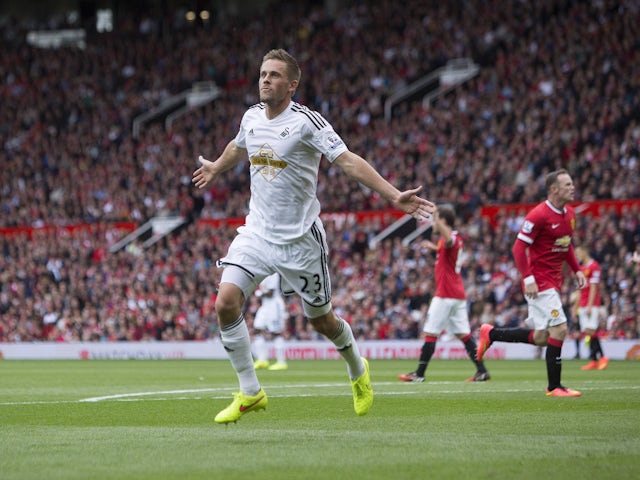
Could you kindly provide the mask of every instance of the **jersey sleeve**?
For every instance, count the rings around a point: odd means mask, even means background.
[[[512,253],[516,267],[520,273],[523,278],[531,277],[531,272],[529,260],[527,253],[527,242],[523,240],[519,237],[516,239],[512,248]]]
[[[295,103],[292,108],[293,111],[301,114],[303,119],[302,132],[302,142],[323,155],[331,162],[343,153],[348,150],[347,146],[340,136],[336,133],[331,124],[319,113],[311,110],[304,106]]]
[[[538,229],[536,225],[536,219],[534,215],[530,214],[525,219],[518,233],[517,238],[522,241],[529,245],[533,244],[536,237],[538,233]]]
[[[593,262],[592,267],[592,273],[590,277],[589,282],[593,284],[599,284],[601,279],[601,269],[600,265],[595,262]]]
[[[314,147],[319,151],[331,162],[332,162],[341,154],[347,150],[347,146],[338,134],[333,129],[330,125],[328,125],[314,133],[312,140]]]
[[[522,277],[528,281],[532,274],[531,267],[527,250],[527,247],[533,244],[539,232],[540,226],[539,227],[540,219],[538,215],[538,209],[534,208],[527,215],[519,231],[516,239],[512,247],[512,253],[516,267],[519,271]]]
[[[238,132],[234,140],[237,146],[241,148],[246,149],[246,132],[245,125],[248,111],[243,115]]]
[[[569,266],[574,273],[579,271],[580,270],[580,266],[575,255],[575,252],[573,244],[570,244],[567,253],[566,261]]]

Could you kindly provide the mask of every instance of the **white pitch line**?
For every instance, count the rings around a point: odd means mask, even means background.
[[[105,401],[144,401],[146,397],[164,395],[168,396],[189,394],[212,393],[225,393],[224,396],[207,397],[207,399],[216,399],[227,398],[227,393],[235,390],[234,388],[224,387],[211,388],[168,390],[137,392],[85,398],[76,400],[42,401],[12,402],[0,402],[1,406],[60,404],[87,403],[95,403]],[[400,385],[396,380],[395,382],[373,382],[374,387],[393,386],[405,390],[383,391],[375,391],[376,395],[404,395],[423,394],[427,393],[431,395],[452,394],[458,394],[473,391],[479,393],[510,393],[539,392],[540,388],[532,386],[528,388],[514,389],[492,389],[485,383],[475,385],[476,389],[469,390],[475,386],[469,385],[465,388],[432,391],[426,388],[430,385],[457,385],[461,382],[426,382],[418,385],[409,383]],[[264,385],[271,392],[281,390],[297,389],[338,388],[349,385],[341,381],[341,383],[307,384]],[[276,398],[323,396],[336,396],[335,393],[310,393],[276,394],[270,393],[269,397]],[[619,386],[595,387],[595,390],[640,390],[640,385],[636,386]],[[186,400],[201,399],[201,397],[161,397],[150,399],[155,401],[162,400]],[[351,391],[345,391],[344,396],[351,396]]]
[[[133,393],[119,394],[81,399],[77,402],[98,402],[108,400],[116,400],[133,397],[137,397],[159,395],[174,395],[188,393],[196,393],[213,392],[222,390],[224,389],[208,388],[206,389],[195,389],[179,390],[159,391],[139,392]]]

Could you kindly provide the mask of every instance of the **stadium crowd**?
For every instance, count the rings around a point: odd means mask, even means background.
[[[137,242],[112,255],[107,248],[119,238],[113,222],[141,222],[163,213],[179,213],[190,219],[244,216],[248,197],[248,171],[236,170],[202,194],[189,185],[198,154],[215,155],[235,133],[242,111],[257,100],[254,79],[263,52],[276,45],[290,49],[301,61],[303,76],[297,99],[327,116],[347,143],[401,189],[423,184],[428,199],[457,205],[468,255],[465,273],[473,328],[484,322],[516,326],[527,312],[509,249],[522,217],[508,213],[489,220],[478,213],[481,205],[536,202],[544,197],[544,174],[561,166],[571,170],[581,201],[640,198],[640,1],[547,1],[506,3],[495,9],[493,2],[345,2],[335,14],[311,2],[276,2],[270,11],[247,19],[221,18],[211,26],[176,23],[169,29],[149,18],[119,26],[115,33],[90,34],[85,48],[38,49],[25,43],[26,24],[5,22],[0,27],[5,48],[0,56],[1,151],[0,227],[34,227],[85,224],[90,228],[23,231],[0,236],[0,341],[98,341],[207,339],[217,334],[213,305],[219,273],[214,263],[225,251],[234,229],[194,223],[146,250]],[[334,274],[334,305],[361,339],[415,338],[433,290],[433,256],[391,238],[370,249],[368,242],[380,225],[327,222]],[[602,265],[607,334],[613,338],[637,338],[640,334],[640,272],[628,260],[640,243],[640,210],[632,208],[579,217],[576,236]],[[384,119],[383,102],[392,92],[457,57],[472,57],[481,67],[479,75],[426,106],[416,100],[400,104],[389,122]],[[132,118],[203,79],[215,81],[224,91],[223,97],[179,119],[168,133],[157,123],[142,129],[137,139],[131,133]],[[389,206],[329,167],[321,171],[318,194],[325,212],[380,210]],[[289,300],[291,338],[306,339],[314,336],[295,298]],[[258,306],[253,298],[248,305],[248,319]],[[572,285],[566,284],[564,294],[568,306]]]

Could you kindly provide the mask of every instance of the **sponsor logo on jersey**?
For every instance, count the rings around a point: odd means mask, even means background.
[[[569,246],[571,242],[571,236],[567,235],[564,236],[556,239],[554,243],[554,247],[552,248],[552,252],[564,252],[568,251]]]
[[[250,162],[252,166],[257,169],[267,182],[271,182],[287,167],[287,162],[280,159],[272,148],[268,144],[264,144],[259,150],[250,155]]]

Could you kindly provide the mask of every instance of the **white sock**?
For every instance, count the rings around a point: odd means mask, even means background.
[[[349,375],[352,380],[356,379],[364,374],[364,367],[358,347],[349,324],[338,316],[340,322],[337,331],[331,339],[340,354],[346,362]]]
[[[254,337],[253,345],[255,356],[258,361],[268,361],[268,349],[266,341],[262,334],[255,334]]]
[[[279,335],[277,335],[274,340],[274,345],[277,363],[286,364],[285,347],[285,340]]]
[[[249,332],[242,314],[235,323],[221,329],[221,341],[226,350],[239,381],[240,390],[246,395],[255,396],[260,390],[260,385],[253,364],[253,358],[251,352],[251,345]]]

